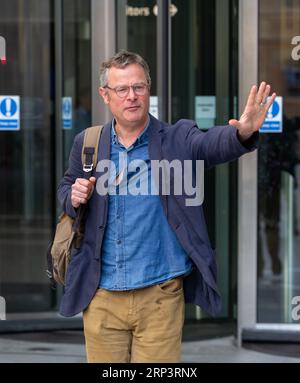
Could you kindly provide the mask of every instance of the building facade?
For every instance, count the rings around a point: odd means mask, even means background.
[[[0,65],[0,108],[4,122],[0,127],[0,169],[2,182],[0,205],[0,294],[6,301],[6,321],[0,321],[0,328],[12,327],[22,318],[56,318],[62,289],[51,290],[45,272],[45,253],[60,210],[56,198],[56,187],[67,166],[69,153],[75,135],[90,125],[107,122],[111,117],[97,94],[100,63],[122,48],[140,53],[149,63],[152,81],[151,96],[151,113],[169,122],[184,118],[196,120],[200,129],[209,129],[212,125],[226,124],[230,118],[237,118],[242,110],[251,85],[265,79],[283,99],[283,133],[263,133],[260,137],[260,149],[235,162],[219,166],[205,173],[205,213],[211,240],[217,252],[219,269],[218,283],[223,297],[223,308],[218,318],[213,319],[196,306],[186,305],[186,323],[235,323],[239,339],[280,336],[281,332],[293,334],[300,330],[297,314],[297,297],[300,293],[300,267],[298,253],[300,244],[299,169],[300,148],[298,137],[300,83],[297,38],[300,33],[300,2],[295,0],[62,0],[0,0],[0,34],[6,41],[6,58]],[[9,130],[8,123],[18,108],[19,114]]]

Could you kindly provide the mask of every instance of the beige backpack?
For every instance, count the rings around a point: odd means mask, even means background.
[[[84,205],[80,205],[75,219],[74,219],[63,212],[59,217],[53,241],[49,244],[47,252],[47,268],[46,273],[50,280],[52,287],[55,288],[57,283],[64,285],[68,265],[71,260],[71,252],[73,248],[79,248],[81,242],[84,235],[84,216],[86,209],[86,204]],[[89,179],[92,175],[92,170],[96,167],[97,161],[98,147],[103,126],[96,126],[85,129],[84,141],[81,155],[84,174],[84,179]]]

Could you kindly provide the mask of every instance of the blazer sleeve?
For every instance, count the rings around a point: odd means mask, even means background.
[[[83,143],[84,131],[75,137],[73,145],[70,153],[68,169],[66,171],[58,186],[57,196],[60,204],[64,212],[75,219],[77,211],[72,205],[71,200],[71,187],[75,182],[77,178],[83,178],[83,172],[81,158],[81,154]]]
[[[258,141],[259,133],[257,132],[252,135],[248,140],[242,143],[239,140],[236,128],[230,125],[222,126],[218,126],[211,128],[207,131],[204,132],[198,128],[196,123],[190,128],[186,137],[187,143],[192,153],[192,158],[198,160],[204,160],[207,168],[222,163],[234,160],[244,154],[252,151],[256,149],[258,145]]]

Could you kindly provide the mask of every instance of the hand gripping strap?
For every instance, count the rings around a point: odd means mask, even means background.
[[[98,148],[102,130],[104,126],[95,126],[86,129],[85,132],[83,146],[81,155],[82,163],[84,174],[84,179],[88,179],[92,176],[92,171],[96,166],[97,162]],[[86,204],[84,205],[80,204],[76,217],[73,224],[73,230],[74,232],[78,231],[83,220],[84,215],[86,210]]]

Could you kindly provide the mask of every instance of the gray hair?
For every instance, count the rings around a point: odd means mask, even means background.
[[[102,63],[100,70],[100,87],[106,87],[108,80],[108,72],[111,67],[115,67],[121,69],[122,69],[131,64],[137,64],[141,66],[144,70],[146,78],[147,83],[150,88],[151,84],[150,71],[147,63],[138,53],[129,52],[125,50],[121,50],[121,51],[117,53],[111,58],[107,61]]]

